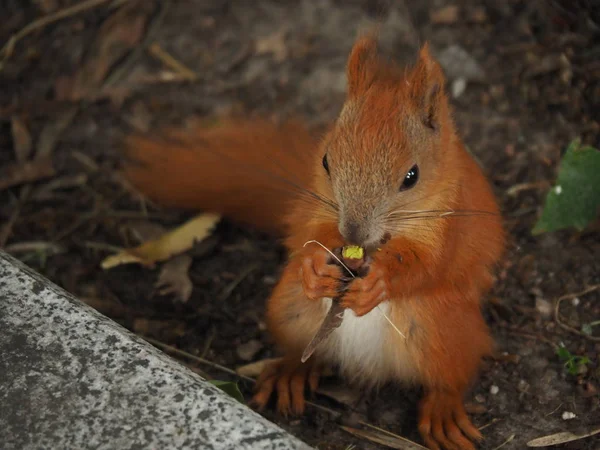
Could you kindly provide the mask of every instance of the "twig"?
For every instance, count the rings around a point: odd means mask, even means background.
[[[0,71],[2,71],[5,63],[12,54],[14,50],[16,43],[23,38],[35,31],[57,21],[70,17],[108,2],[109,0],[86,0],[70,7],[64,8],[54,13],[35,20],[30,23],[16,33],[12,35],[2,48],[0,52],[1,57],[0,62]]]
[[[529,182],[517,184],[512,186],[505,192],[507,196],[512,197],[523,191],[533,190],[545,188],[549,185],[547,181],[539,181],[537,182]]]
[[[38,241],[30,241],[26,242],[20,242],[8,245],[4,250],[8,253],[24,253],[40,251],[52,252],[57,254],[66,251],[63,247],[57,244],[52,242]]]
[[[544,417],[547,417],[553,414],[560,409],[563,405],[563,403],[560,403],[553,411],[545,415]]]
[[[573,298],[582,296],[597,290],[600,289],[600,283],[589,287],[582,291],[577,293],[564,295],[557,299],[555,306],[554,313],[554,317],[557,324],[562,328],[570,332],[578,335],[584,338],[594,342],[600,342],[600,337],[591,336],[584,333],[575,328],[568,325],[561,320],[560,315],[560,305],[562,301]]]
[[[552,347],[555,351],[560,347],[556,343],[549,339],[537,334],[524,332],[514,327],[507,324],[502,323],[498,323],[498,325],[507,330],[509,334],[524,337],[529,339],[538,340],[546,343]]]
[[[222,302],[228,299],[238,285],[249,275],[258,268],[258,264],[251,264],[242,271],[237,278],[230,283],[223,291],[219,297],[221,302]]]
[[[503,419],[497,418],[493,418],[490,422],[478,428],[479,432]]]
[[[135,48],[124,62],[109,75],[103,84],[101,91],[111,87],[124,76],[141,56],[160,28],[168,11],[172,1],[166,0],[162,0],[160,10],[158,14],[152,22],[147,31],[142,43]]]
[[[501,444],[493,449],[494,450],[498,450],[503,447],[507,444],[514,440],[514,439],[516,436],[516,434],[512,434]]]
[[[195,81],[199,78],[197,74],[164,50],[158,43],[153,43],[149,48],[150,54],[159,60],[168,67],[172,69],[176,72],[181,76],[191,81]]]
[[[404,441],[408,443],[413,446],[415,446],[418,448],[426,449],[427,448],[402,436],[396,434],[389,431],[368,423],[363,421],[358,421],[358,423],[366,427],[377,431],[387,435],[401,441]]]

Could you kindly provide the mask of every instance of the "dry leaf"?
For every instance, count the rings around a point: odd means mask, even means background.
[[[83,65],[75,75],[73,81],[69,98],[74,101],[87,98],[98,90],[112,67],[134,48],[138,45],[142,38],[149,15],[153,7],[152,2],[140,1],[134,1],[125,5],[110,16],[102,25]]]
[[[31,136],[26,126],[21,119],[14,115],[11,119],[11,129],[16,159],[18,163],[23,163],[28,160],[31,155],[32,149],[33,149]]]
[[[592,430],[580,433],[574,433],[567,431],[554,434],[534,439],[528,442],[527,445],[529,447],[541,447],[552,446],[566,443],[571,442],[593,436],[600,433],[600,428],[596,428]]]
[[[152,266],[157,262],[167,260],[174,256],[182,253],[191,248],[195,243],[204,239],[210,234],[217,223],[220,219],[220,215],[214,214],[200,214],[181,226],[163,235],[159,238],[155,240],[149,241],[137,247],[130,249],[126,249],[119,253],[111,256],[102,261],[101,267],[106,270],[124,264],[129,264],[134,263],[146,266]]]
[[[337,383],[329,383],[326,385],[321,384],[317,390],[317,393],[328,397],[342,404],[353,408],[360,400],[360,394],[358,390],[350,388],[349,386],[335,382]]]
[[[301,359],[303,363],[307,361],[314,352],[320,343],[324,341],[331,333],[341,325],[345,309],[341,305],[337,299],[333,299],[331,306],[319,329],[311,341],[305,349]]]
[[[188,272],[193,260],[189,255],[179,255],[164,264],[162,268],[155,286],[160,295],[173,295],[178,302],[186,303],[189,299],[193,290],[193,285],[188,275]]]
[[[280,62],[286,59],[288,54],[288,49],[285,42],[286,30],[282,29],[264,37],[259,38],[255,42],[255,51],[257,55],[272,54],[276,62]]]
[[[248,377],[253,378],[257,378],[268,365],[278,363],[283,358],[270,358],[257,361],[237,368],[236,371],[239,375]]]
[[[394,435],[373,430],[365,430],[342,426],[341,428],[353,435],[390,448],[405,450],[427,450],[427,448],[400,436]]]
[[[37,181],[42,179],[51,177],[55,175],[55,171],[50,158],[46,158],[22,163],[9,164],[0,169],[0,191],[14,186]]]

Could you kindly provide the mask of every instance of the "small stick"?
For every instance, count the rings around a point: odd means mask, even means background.
[[[328,312],[319,329],[308,345],[305,349],[301,359],[302,363],[306,362],[314,352],[318,345],[322,342],[336,329],[340,326],[343,320],[343,313],[345,308],[341,306],[339,302],[342,296],[332,299],[332,304]],[[349,273],[352,278],[357,278],[345,263],[329,249],[321,243],[315,240],[305,242],[304,246],[310,243],[315,243],[319,245],[329,253]],[[401,337],[406,338],[406,337],[377,304],[377,309],[388,322]]]
[[[198,76],[197,74],[164,50],[158,43],[154,43],[150,45],[149,50],[150,54],[159,60],[168,67],[172,69],[176,72],[181,76],[190,81],[194,81],[197,80]]]
[[[557,299],[554,311],[554,317],[556,322],[560,327],[564,329],[587,339],[594,342],[600,342],[600,337],[591,336],[581,332],[575,328],[568,325],[563,322],[560,317],[560,305],[562,301],[585,295],[599,289],[600,288],[600,284],[596,284],[598,285],[593,285],[580,292],[572,294],[568,294],[564,295]]]

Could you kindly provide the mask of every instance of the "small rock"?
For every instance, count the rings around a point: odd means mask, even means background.
[[[525,380],[521,379],[518,383],[517,388],[520,392],[527,392],[529,389],[529,382],[528,384]]]
[[[490,388],[490,394],[493,395],[497,395],[499,392],[499,387],[495,385],[492,385]]]
[[[569,411],[565,411],[564,413],[563,411],[562,418],[564,420],[569,420],[573,419],[577,417],[574,413]]]
[[[237,347],[236,351],[239,358],[245,361],[251,361],[258,352],[263,348],[263,344],[257,340],[251,340]]]
[[[454,24],[458,21],[459,15],[459,10],[458,6],[454,5],[450,5],[431,12],[430,15],[430,20],[432,24],[443,25],[450,25]]]
[[[462,78],[458,78],[452,82],[451,87],[452,98],[457,98],[461,96],[465,91],[467,86],[467,81],[466,79],[461,77]]]
[[[457,45],[451,45],[437,55],[437,59],[450,79],[464,78],[467,81],[483,81],[485,78],[485,74],[479,63],[462,47]]]
[[[553,312],[552,304],[548,301],[542,298],[538,297],[535,301],[535,307],[542,317],[542,318],[547,319],[551,317]]]
[[[571,301],[571,302],[573,306],[578,306],[580,303],[580,299],[578,297],[574,297]]]

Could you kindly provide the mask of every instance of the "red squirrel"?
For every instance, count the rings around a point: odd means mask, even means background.
[[[301,414],[305,408],[305,389],[316,390],[322,369],[329,364],[338,367],[343,376],[367,388],[390,382],[422,385],[425,392],[419,406],[418,428],[425,444],[432,449],[473,449],[482,436],[466,415],[463,397],[476,376],[483,356],[489,355],[494,345],[481,312],[481,299],[493,282],[493,269],[503,254],[505,241],[501,215],[488,181],[457,135],[445,89],[444,73],[425,43],[414,66],[406,70],[380,56],[375,36],[363,36],[356,41],[347,62],[348,94],[338,118],[321,140],[316,140],[300,122],[278,125],[262,120],[225,120],[214,126],[166,131],[161,138],[134,135],[127,138],[127,155],[141,163],[125,165],[125,176],[144,194],[163,205],[218,212],[232,219],[283,237],[290,258],[267,304],[267,327],[284,355],[280,362],[266,368],[258,380],[253,403],[262,409],[275,393],[278,412]],[[308,361],[301,364],[301,355],[325,317],[332,299],[340,297],[345,308],[342,324],[318,348]],[[367,252],[362,275],[351,279],[330,254],[345,245],[361,246]]]

